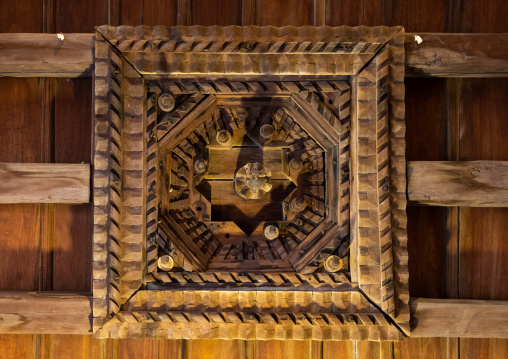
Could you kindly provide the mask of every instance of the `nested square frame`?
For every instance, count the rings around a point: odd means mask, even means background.
[[[93,323],[95,336],[106,338],[140,337],[186,339],[301,339],[330,340],[398,340],[409,334],[408,279],[407,261],[404,96],[404,30],[400,27],[201,27],[117,27],[101,26],[96,34],[94,86],[94,170]],[[308,124],[305,131],[325,149],[326,175],[326,219],[338,231],[324,231],[321,237],[312,237],[313,247],[307,246],[306,238],[282,260],[294,270],[285,272],[283,266],[267,272],[259,267],[243,272],[201,268],[196,271],[173,272],[158,274],[155,263],[160,220],[158,211],[159,141],[157,119],[150,82],[162,81],[171,94],[201,95],[196,107],[204,103],[209,107],[227,98],[283,98],[287,112]],[[349,269],[347,273],[327,273],[320,270],[323,260],[335,250],[346,235],[350,242]],[[180,127],[183,132],[208,108],[203,104],[199,110],[182,115]],[[322,98],[336,98],[340,106],[334,110]],[[183,244],[175,244],[184,259],[191,257]],[[349,176],[341,176],[340,168],[349,168]]]

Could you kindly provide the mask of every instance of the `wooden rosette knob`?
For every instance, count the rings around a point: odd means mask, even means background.
[[[343,262],[341,258],[335,255],[331,255],[325,260],[324,265],[325,270],[326,270],[331,273],[336,272],[342,269],[343,265]]]
[[[172,111],[175,105],[175,100],[173,96],[167,93],[164,93],[159,96],[158,103],[159,106],[162,111],[167,112]]]
[[[169,271],[173,268],[174,264],[174,261],[172,257],[168,255],[164,255],[160,257],[159,258],[157,264],[158,264],[158,268],[164,271]]]

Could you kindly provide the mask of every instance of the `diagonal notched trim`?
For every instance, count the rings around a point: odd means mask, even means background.
[[[101,26],[96,29],[142,74],[150,76],[163,74],[175,77],[201,76],[208,79],[215,77],[233,76],[278,75],[304,77],[330,75],[356,75],[401,28],[397,27],[327,27],[293,27],[251,26],[243,27],[235,26],[221,27],[215,26],[207,27],[199,26],[185,27],[179,26],[171,27],[157,26],[153,27],[141,26],[136,27],[126,26],[113,27],[109,26]]]

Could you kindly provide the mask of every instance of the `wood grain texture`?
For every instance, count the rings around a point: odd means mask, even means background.
[[[90,297],[84,295],[47,292],[0,292],[0,333],[21,334],[26,334],[42,332],[49,334],[84,334],[91,333],[91,302]]]
[[[108,1],[100,0],[91,0],[84,3],[73,3],[63,0],[54,0],[53,4],[55,13],[54,14],[53,20],[55,24],[55,30],[58,32],[68,32],[91,33],[95,32],[95,26],[97,26],[108,23],[110,17],[109,10],[110,10]]]
[[[508,49],[508,34],[481,34],[407,33],[405,41],[406,57],[405,61],[407,76],[463,77],[508,77],[508,60],[506,56]],[[415,40],[415,35],[421,36],[422,41],[419,45]]]
[[[355,26],[364,25],[364,6],[363,1],[352,0],[332,1],[328,0],[326,3],[326,25],[331,26],[338,26],[342,25]]]
[[[411,31],[431,31],[438,32],[447,31],[448,23],[453,21],[460,26],[450,27],[450,31],[506,31],[505,7],[508,3],[502,0],[457,2],[450,1],[424,2],[378,1],[367,1],[365,5],[365,24],[376,25],[383,23],[387,25],[404,25]],[[419,128],[409,137],[408,146],[413,160],[431,160],[423,157],[435,151],[434,156],[439,154],[441,134],[446,135],[446,108],[444,116],[439,116],[442,131],[433,129],[435,121],[425,121],[426,118],[436,119],[436,116],[423,116],[424,111],[440,112],[443,108],[439,90],[435,91],[439,86],[436,79],[408,79],[406,85],[415,84],[406,91],[406,105],[411,97],[422,103],[420,109],[421,115],[408,108],[408,131],[418,123]],[[418,250],[415,246],[433,241],[443,233],[435,223],[441,223],[444,208],[414,207],[409,210],[413,214],[414,234],[418,232],[418,237],[411,236],[410,251],[413,247],[413,255],[410,265],[417,261],[423,265],[412,266],[411,277],[419,276],[410,282],[412,292],[423,292],[430,297],[435,296],[430,293],[432,286],[439,286],[440,265],[428,267],[434,263],[442,261],[442,252],[432,256],[422,255],[422,253],[435,253],[431,250]],[[469,249],[478,255],[469,254],[471,259],[477,261],[474,266],[467,265],[462,275],[462,281],[468,279],[472,282],[463,287],[464,293],[474,293],[478,290],[485,295],[491,289],[478,289],[481,278],[476,281],[478,265],[492,260],[492,250],[486,250],[480,239],[489,237],[489,232],[485,232],[492,222],[497,236],[494,240],[495,243],[503,238],[502,230],[496,230],[498,221],[503,221],[503,214],[495,214],[499,210],[489,209],[470,209],[474,221],[482,219],[482,223],[471,240],[477,243],[477,247]],[[43,20],[41,16],[42,0],[21,1],[2,4],[0,30],[11,32],[25,32],[40,31]],[[66,26],[60,31],[93,32],[92,26],[84,27],[88,21],[82,13],[99,14],[98,4],[107,4],[101,0],[90,3],[66,3],[58,0],[58,26]],[[394,358],[447,358],[448,339],[416,338],[405,342],[395,344]],[[507,340],[469,339],[461,339],[461,356],[465,358],[491,357],[496,358],[505,358]],[[0,350],[1,356],[14,357],[51,357],[43,352],[37,352],[36,336],[9,336],[7,342],[2,339]],[[150,348],[135,339],[132,344],[127,344],[127,340],[122,340],[110,345],[114,341],[101,341],[105,357],[116,357],[120,350],[126,357],[130,350],[138,352],[135,345],[146,349],[147,353],[154,353]],[[295,346],[297,342],[277,342],[265,345],[259,355],[264,356],[286,352],[298,354],[307,352]],[[228,353],[226,342],[215,344],[205,340],[199,351],[194,352],[194,357],[212,357]],[[159,343],[159,357],[179,357],[184,354],[181,350],[173,351],[183,341],[174,341],[164,340]],[[162,24],[176,16],[172,11],[157,9],[157,14],[161,20],[149,25]],[[26,265],[16,261],[2,262],[1,267],[25,267],[32,262],[25,256]],[[468,151],[477,151],[481,148],[489,147],[488,142],[481,145],[466,137],[465,144],[471,141]],[[339,347],[330,355],[356,358],[355,352],[342,352]],[[358,13],[348,14],[342,23],[357,21]],[[11,241],[27,239],[26,235],[12,240],[22,229],[10,231]],[[144,19],[148,18],[146,8],[162,1],[145,1],[144,10]],[[503,158],[488,158],[480,155],[466,160],[507,160]],[[454,19],[447,16],[447,7],[457,10],[458,16]],[[13,214],[12,219],[24,212],[30,211],[27,205],[20,205],[19,214]],[[51,345],[56,350],[60,349],[65,353],[66,343]],[[10,276],[4,280],[17,286],[15,276]],[[32,98],[29,106],[38,107],[41,103]],[[481,86],[475,86],[480,94],[489,88]],[[497,116],[491,120],[493,124],[503,122]],[[488,140],[493,131],[487,130],[484,134]],[[328,0],[332,3],[344,3],[344,0]],[[483,130],[474,130],[475,134],[482,136]],[[334,345],[342,342],[328,342],[323,345]],[[11,88],[5,87],[4,93],[10,94]],[[462,115],[466,115],[471,110],[466,107]],[[421,87],[423,81],[428,81],[429,85]],[[4,205],[6,214],[11,206]],[[496,248],[496,244],[492,243],[488,248]],[[134,21],[126,17],[123,21],[128,22]],[[106,21],[95,21],[98,26]],[[492,214],[498,218],[491,222]],[[421,213],[433,212],[422,217]],[[444,156],[436,160],[448,160]],[[298,12],[297,6],[290,11]],[[38,137],[37,130],[32,136]],[[15,154],[19,156],[23,152],[19,151]],[[501,286],[497,285],[497,291],[501,290]],[[493,84],[490,88],[494,89],[497,85]],[[493,277],[492,284],[498,280]],[[426,93],[423,99],[420,93]],[[5,225],[15,222],[10,220]],[[434,279],[437,284],[430,284]],[[71,272],[76,270],[69,266]],[[30,152],[23,150],[24,155]],[[425,119],[417,122],[417,118]],[[284,349],[277,350],[282,345]]]
[[[458,338],[417,338],[410,337],[406,341],[394,343],[394,359],[459,359],[459,351]],[[462,353],[462,355],[468,355],[463,353]],[[465,339],[461,339],[462,342]]]
[[[455,337],[478,338],[508,338],[508,327],[506,323],[508,319],[508,302],[489,300],[491,301],[450,299],[434,299],[412,298],[410,302],[410,306],[412,314],[411,325],[411,337]]]
[[[504,179],[508,178],[508,162],[494,161],[432,162],[408,162],[408,199],[416,203],[429,205],[473,207],[508,207],[508,182]]]
[[[37,335],[27,334],[23,335],[17,334],[0,334],[0,357],[7,358],[20,358],[27,359],[36,358],[37,352]]]
[[[53,290],[91,292],[92,257],[92,233],[93,229],[92,204],[83,204],[81,205],[54,205],[54,228],[52,282]],[[54,162],[59,163],[91,163],[91,149],[90,132],[92,128],[92,81],[88,78],[82,79],[56,79],[55,84],[54,115]]]
[[[158,1],[145,1],[143,4],[143,24],[151,26],[161,25],[172,26],[177,25],[178,7],[178,0],[162,0]],[[115,25],[120,25],[124,23],[119,23]]]
[[[255,20],[257,25],[264,26],[262,25],[284,26],[288,25],[297,26],[312,25],[313,21],[313,1],[309,0],[295,0],[290,2],[283,0],[256,0],[256,15]]]
[[[64,34],[64,41],[60,40],[56,34],[0,34],[0,76],[37,77],[60,77],[71,78],[91,75],[93,63],[93,34],[74,34]]]
[[[45,205],[33,204],[6,204],[0,206],[0,226],[2,233],[0,240],[2,251],[0,251],[0,289],[5,290],[42,290],[42,256],[47,254],[50,250],[42,243],[48,238],[40,229],[48,223],[41,218],[41,211],[45,211]],[[46,153],[43,149],[43,129],[46,119],[43,114],[42,107],[43,82],[39,79],[29,79],[1,78],[0,83],[0,105],[2,109],[0,116],[0,162],[41,162]]]
[[[72,357],[72,358],[81,359],[97,358],[99,359],[104,358],[103,351],[105,344],[89,335],[56,334],[52,335],[49,334],[41,336],[41,350],[40,357],[50,359],[66,359]]]
[[[243,0],[189,0],[191,8],[191,23],[187,25],[202,25],[206,26],[215,25],[223,26],[232,25],[242,25],[242,4]]]
[[[90,166],[82,164],[36,164],[14,163],[4,163],[0,165],[0,203],[88,203],[90,200]]]

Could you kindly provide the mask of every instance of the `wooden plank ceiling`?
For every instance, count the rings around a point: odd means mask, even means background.
[[[61,0],[20,0],[2,3],[0,10],[0,32],[93,32],[96,25],[177,25],[325,25],[403,25],[407,32],[508,32],[508,3],[504,0],[435,0],[396,1],[392,0],[181,0],[138,1],[126,0],[92,0],[80,3]],[[508,340],[440,338],[413,338],[401,343],[349,342],[235,341],[97,340],[87,336],[53,335],[0,335],[0,357],[15,358],[112,358],[149,357],[198,358],[202,357],[255,358],[323,358],[503,358],[508,351]],[[481,208],[416,206],[408,208],[410,295],[436,298],[508,300],[508,241],[503,237],[508,231],[508,208]],[[506,114],[508,110],[508,79],[406,78],[407,161],[508,161]],[[90,204],[77,205],[51,204],[2,204],[0,210],[0,290],[18,290],[91,291],[91,236],[92,224]],[[0,162],[91,163],[91,79],[0,78]]]

